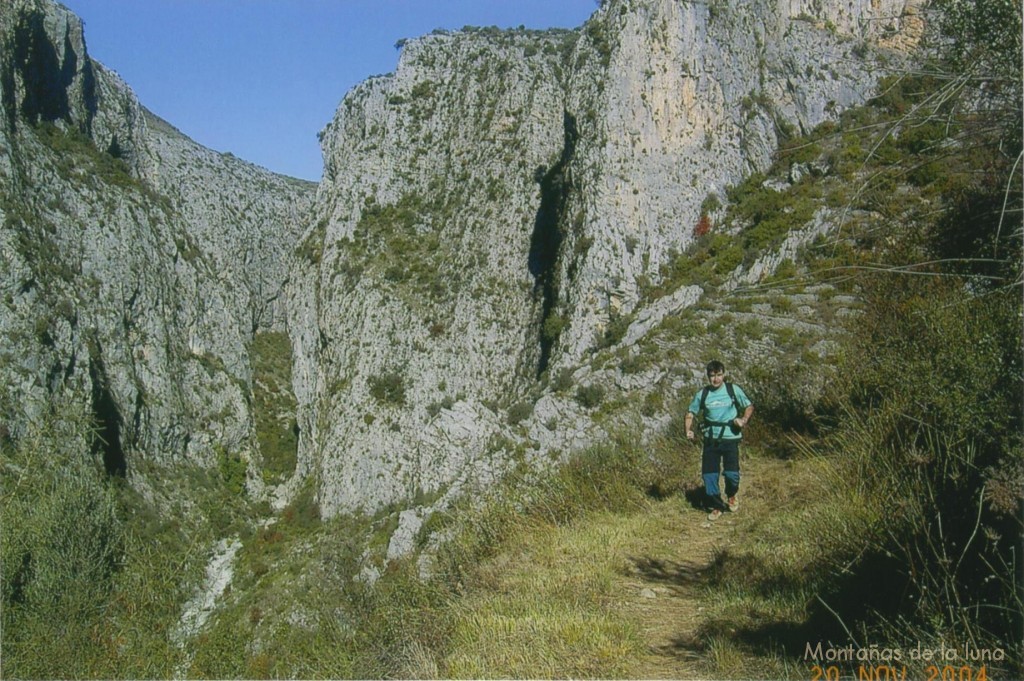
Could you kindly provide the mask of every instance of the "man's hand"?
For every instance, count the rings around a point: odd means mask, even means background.
[[[688,429],[686,432],[686,438],[690,440],[694,440],[695,438],[695,434],[693,430]]]

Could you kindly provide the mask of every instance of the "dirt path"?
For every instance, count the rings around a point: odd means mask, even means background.
[[[716,552],[743,542],[752,519],[772,511],[768,490],[758,487],[758,478],[775,479],[784,474],[785,462],[768,459],[744,461],[744,477],[739,512],[726,514],[713,523],[706,520],[706,513],[694,507],[696,494],[689,494],[687,501],[666,502],[666,512],[662,513],[656,531],[648,537],[646,554],[629,557],[630,566],[623,576],[622,592],[627,596],[620,605],[640,622],[649,642],[649,651],[632,677],[637,678],[700,678],[708,673],[700,662],[707,655],[700,637],[700,627],[705,622],[704,608],[706,572],[716,558]]]

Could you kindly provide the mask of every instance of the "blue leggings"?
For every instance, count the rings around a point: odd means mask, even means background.
[[[702,473],[708,505],[712,508],[721,508],[725,507],[720,495],[719,477],[724,474],[726,497],[735,496],[739,488],[740,473],[739,468],[739,440],[721,440],[705,439],[703,448],[702,461]]]

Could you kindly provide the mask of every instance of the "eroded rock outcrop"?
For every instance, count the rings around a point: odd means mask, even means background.
[[[256,330],[281,324],[284,317],[279,299],[290,257],[312,194],[312,184],[286,178],[199,146],[144,109],[120,78],[89,58],[79,19],[62,6],[42,0],[15,0],[0,6],[0,249],[3,303],[0,307],[0,379],[5,385],[2,414],[7,435],[15,438],[52,405],[64,399],[84,403],[100,429],[90,443],[112,474],[137,474],[144,458],[166,463],[184,460],[207,465],[223,452],[246,459],[258,456],[252,425],[248,344]]]
[[[313,200],[313,187],[201,147],[144,109],[121,79],[88,58],[80,22],[64,8],[44,0],[14,0],[0,8],[0,246],[4,295],[0,316],[0,377],[9,387],[1,406],[13,437],[58,398],[86,403],[102,429],[92,444],[112,473],[132,473],[134,460],[211,462],[221,454],[256,459],[249,344],[257,330],[287,328],[294,350],[293,381],[299,449],[295,480],[312,475],[324,514],[405,502],[429,507],[496,479],[515,462],[534,469],[602,436],[593,397],[605,389],[639,390],[648,381],[678,381],[662,368],[626,377],[589,364],[597,346],[637,344],[652,328],[702,297],[699,285],[646,297],[667,262],[694,239],[694,227],[746,173],[766,167],[781,138],[817,125],[867,98],[876,81],[921,34],[920,0],[844,3],[821,0],[758,0],[750,3],[608,0],[579,31],[443,31],[406,42],[395,73],[370,79],[349,92],[321,134],[326,172]]]
[[[647,317],[638,308],[644,286],[658,280],[660,266],[690,242],[703,205],[746,174],[766,167],[781,137],[815,126],[865,99],[885,69],[884,47],[915,40],[917,2],[894,0],[855,4],[764,0],[748,3],[615,0],[605,3],[580,30],[547,32],[479,30],[439,33],[407,42],[395,74],[368,80],[348,94],[322,135],[326,171],[289,293],[297,358],[296,393],[300,402],[302,468],[318,476],[321,504],[327,513],[360,508],[371,510],[406,497],[437,499],[495,477],[512,461],[556,459],[595,435],[586,405],[551,390],[547,381],[562,372],[576,383],[601,380],[584,363],[611,323]]]

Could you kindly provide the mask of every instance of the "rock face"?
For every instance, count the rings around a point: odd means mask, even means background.
[[[855,3],[802,0],[760,0],[748,3],[608,0],[580,30],[547,32],[479,30],[433,34],[405,44],[396,73],[367,81],[348,94],[321,135],[326,171],[289,287],[290,326],[296,351],[295,391],[300,403],[300,469],[317,476],[323,511],[370,509],[417,496],[435,499],[488,481],[514,460],[552,460],[594,436],[586,407],[551,390],[548,381],[559,373],[579,382],[602,382],[584,364],[608,329],[624,320],[649,320],[667,311],[640,309],[643,285],[658,280],[660,266],[690,242],[699,216],[745,174],[766,167],[781,137],[812,127],[863,101],[884,69],[879,44],[912,44],[919,26],[916,2],[901,0]],[[644,331],[634,323],[631,340]]]
[[[88,443],[110,472],[134,475],[143,461],[213,463],[224,454],[249,461],[250,485],[259,486],[250,343],[259,330],[288,330],[300,456],[288,489],[313,476],[324,515],[397,503],[422,507],[404,512],[389,555],[409,550],[432,506],[491,482],[516,464],[532,468],[559,460],[602,435],[596,408],[605,390],[636,391],[656,381],[685,388],[662,367],[628,375],[590,362],[598,346],[629,350],[654,328],[702,298],[700,285],[648,296],[664,264],[691,242],[699,219],[722,203],[726,187],[767,164],[782,137],[814,126],[863,101],[898,49],[912,45],[922,32],[918,0],[754,0],[742,3],[665,0],[606,0],[579,31],[444,31],[406,42],[394,74],[370,79],[348,93],[321,135],[326,172],[318,189],[201,147],[144,109],[123,81],[89,58],[79,19],[50,0],[9,0],[0,7],[0,241],[3,304],[0,308],[0,409],[7,437],[19,437],[52,404],[67,400],[87,406],[101,430]],[[760,259],[757,273],[736,272],[734,285],[775,268],[783,254]],[[802,227],[791,247],[828,226]]]
[[[119,77],[88,58],[80,20],[63,7],[43,0],[12,0],[0,7],[0,244],[3,303],[0,307],[0,379],[6,387],[0,405],[7,433],[15,438],[52,404],[65,400],[87,404],[101,431],[91,444],[110,472],[136,474],[144,458],[164,463],[186,460],[207,465],[222,451],[244,458],[257,457],[250,410],[251,374],[247,347],[255,331],[283,323],[279,299],[290,257],[314,191],[311,184],[279,176],[196,144],[144,109]]]

